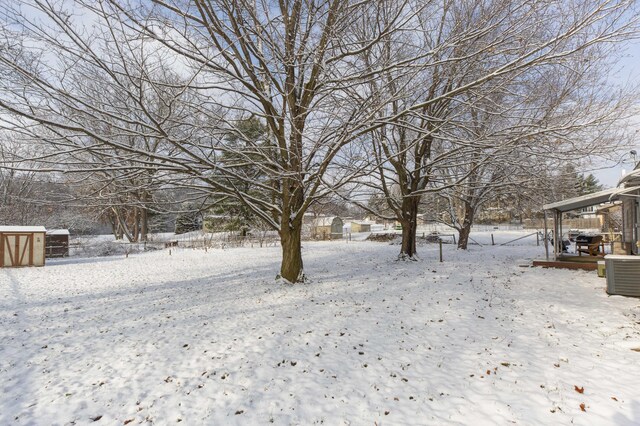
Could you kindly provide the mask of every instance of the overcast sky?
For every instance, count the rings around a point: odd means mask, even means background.
[[[621,62],[622,69],[618,75],[612,77],[623,83],[628,81],[634,84],[640,85],[640,40],[635,40],[633,43],[629,43],[627,49],[625,57]],[[615,187],[624,170],[629,171],[633,169],[633,164],[630,156],[627,152],[624,163],[620,165],[602,165],[603,170],[586,171],[587,173],[592,172],[599,180],[603,184],[607,187]],[[640,109],[636,121],[640,130]],[[635,149],[638,153],[638,160],[640,160],[640,145]]]

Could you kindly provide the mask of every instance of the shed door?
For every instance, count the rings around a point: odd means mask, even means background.
[[[1,246],[0,254],[2,255],[0,261],[0,266],[28,266],[33,265],[33,234],[0,234]]]

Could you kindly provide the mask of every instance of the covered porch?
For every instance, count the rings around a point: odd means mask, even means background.
[[[565,229],[563,222],[566,213],[577,211],[590,207],[596,207],[595,212],[599,217],[609,214],[610,209],[621,209],[621,202],[616,200],[616,195],[622,191],[618,188],[614,188],[564,200],[544,205],[544,223],[545,243],[545,260],[534,260],[533,266],[551,267],[569,269],[596,270],[598,261],[604,259],[605,254],[619,253],[623,250],[622,241],[622,229],[613,226],[610,219],[600,221],[598,229],[581,230],[580,233]]]

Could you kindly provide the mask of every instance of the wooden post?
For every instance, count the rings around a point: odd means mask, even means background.
[[[494,235],[492,234],[491,233],[491,238],[492,246],[495,245],[494,239]]]
[[[549,255],[548,240],[547,235],[548,237],[547,217],[547,212],[545,209],[544,214],[544,236],[543,234],[546,258],[547,262],[549,259]]]
[[[557,214],[556,210],[553,210],[553,228],[550,232],[551,239],[553,243],[553,259],[557,261],[557,246],[556,242],[557,236]]]
[[[443,256],[442,243],[442,239],[439,239],[439,260],[441,264],[443,261]]]
[[[539,246],[539,232],[537,232],[536,235],[536,245]]]
[[[563,225],[562,221],[563,217],[563,213],[561,211],[558,216],[558,246],[558,251],[561,257],[564,252],[563,233]]]

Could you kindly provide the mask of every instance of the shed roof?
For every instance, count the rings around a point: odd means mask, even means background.
[[[605,203],[609,201],[612,195],[620,190],[615,188],[613,189],[609,189],[578,197],[576,197],[544,205],[543,210],[556,210],[561,212],[565,212]]]
[[[46,232],[45,226],[0,226],[0,233],[27,233],[42,232]]]
[[[68,229],[56,229],[54,230],[49,230],[47,231],[47,235],[70,235],[70,233]]]
[[[317,218],[313,221],[313,225],[316,226],[331,226],[334,220],[339,218],[335,216],[329,216],[325,217],[321,217]]]

